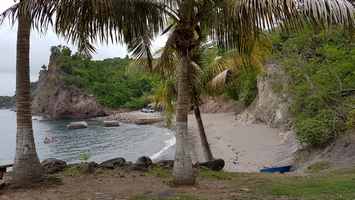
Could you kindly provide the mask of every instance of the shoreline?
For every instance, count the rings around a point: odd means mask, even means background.
[[[226,164],[224,170],[231,172],[259,172],[260,169],[266,167],[272,167],[293,164],[293,154],[297,151],[298,147],[296,140],[291,132],[286,133],[278,129],[270,128],[263,124],[247,124],[247,125],[237,121],[234,113],[202,113],[202,116],[208,140],[213,154],[216,159],[221,158],[225,160]],[[195,145],[194,160],[202,162],[205,161],[203,153],[198,130],[196,121],[193,115],[189,115],[189,131],[191,131]]]

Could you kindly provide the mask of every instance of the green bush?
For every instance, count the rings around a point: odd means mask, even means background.
[[[298,140],[302,143],[307,145],[320,146],[326,144],[332,140],[337,137],[337,120],[336,116],[334,112],[330,110],[322,110],[317,116],[313,117],[300,117],[296,120],[295,127],[297,135]]]
[[[61,48],[53,48],[55,53],[56,63],[59,67],[63,75],[62,79],[67,86],[75,86],[84,90],[96,97],[100,104],[110,108],[119,108],[123,107],[125,108],[136,109],[144,107],[147,103],[145,96],[144,98],[145,93],[150,93],[158,78],[153,75],[142,72],[130,72],[127,69],[131,61],[129,58],[120,59],[122,58],[107,59],[102,61],[93,61],[88,58],[76,54],[72,55],[68,53],[68,49],[60,47]]]
[[[251,104],[256,97],[257,95],[257,78],[258,74],[256,70],[246,70],[230,79],[232,80],[227,86],[225,92],[226,96],[227,96],[237,101],[239,101],[243,102],[247,106]]]
[[[293,102],[291,108],[295,118],[295,126],[297,135],[299,140],[306,145],[321,146],[326,144],[351,127],[348,125],[352,123],[351,111],[355,101],[351,101],[354,97],[352,93],[346,91],[352,91],[355,87],[355,46],[353,37],[340,31],[335,26],[332,31],[324,31],[317,33],[310,30],[306,30],[300,33],[290,34],[277,34],[273,35],[274,47],[274,59],[283,66],[287,74],[290,78],[290,82],[286,87]]]
[[[131,99],[131,100],[126,102],[122,107],[130,109],[137,109],[142,108],[148,105],[149,103],[149,102],[145,96],[141,96],[143,97],[135,98]]]

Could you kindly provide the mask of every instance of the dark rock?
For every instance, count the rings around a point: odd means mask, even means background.
[[[173,168],[174,162],[174,160],[163,160],[159,161],[155,164],[158,166],[164,168],[169,168],[167,169]]]
[[[45,172],[49,174],[53,174],[64,170],[67,165],[68,164],[64,161],[53,158],[48,158],[50,159],[43,160],[41,164]]]
[[[100,167],[110,169],[114,169],[118,167],[122,167],[125,166],[126,162],[127,161],[123,158],[116,158],[114,159],[108,160],[103,162],[99,165]]]
[[[138,158],[138,159],[135,164],[133,164],[132,168],[133,170],[142,171],[147,171],[149,167],[153,164],[152,160],[148,157],[146,156],[145,156]]]
[[[150,167],[153,163],[151,159],[149,157],[145,156],[139,158],[138,159],[135,164],[141,166],[145,167],[146,168]]]
[[[225,164],[225,161],[222,159],[216,159],[214,160],[202,163],[199,163],[200,168],[201,167],[205,167],[211,170],[216,171],[220,171],[224,168]]]

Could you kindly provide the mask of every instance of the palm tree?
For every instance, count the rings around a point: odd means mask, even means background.
[[[31,13],[30,9],[24,7],[20,4],[25,0],[21,0],[21,3],[19,3],[10,8],[0,15],[0,24],[2,23],[5,17],[9,16],[14,24],[16,17],[18,22],[16,68],[16,99],[17,121],[16,148],[16,153],[13,171],[13,183],[17,186],[22,186],[34,182],[41,181],[43,177],[43,171],[39,159],[37,155],[33,132],[32,123],[31,98],[30,89],[29,51],[30,49],[30,34],[33,23],[31,21],[37,17]],[[48,19],[43,18],[42,22],[43,24],[42,28],[45,28],[48,23]]]
[[[97,40],[108,42],[123,42],[134,45],[135,52],[143,52],[147,45],[143,45],[150,41],[161,32],[170,34],[166,47],[176,49],[179,59],[176,76],[177,86],[176,118],[177,124],[176,136],[177,140],[174,168],[174,182],[179,185],[194,184],[195,178],[192,166],[190,138],[187,130],[188,126],[187,121],[193,91],[189,82],[189,71],[194,67],[193,61],[204,34],[210,40],[215,41],[220,47],[229,48],[237,48],[241,51],[248,52],[248,43],[254,40],[263,29],[271,29],[275,27],[281,27],[287,30],[293,30],[308,24],[327,26],[334,23],[342,24],[346,27],[354,27],[354,8],[348,0],[56,0],[27,0],[23,2],[43,4],[43,8],[37,7],[32,11],[36,13],[43,13],[49,7],[54,6],[56,10],[56,20],[55,28],[58,33],[78,44],[81,50],[94,51],[92,43]]]

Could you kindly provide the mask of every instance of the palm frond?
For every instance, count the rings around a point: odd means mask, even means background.
[[[136,60],[144,60],[144,64],[143,62],[140,63],[145,65],[148,70],[148,71],[152,72],[153,68],[153,59],[152,51],[151,47],[153,38],[152,37],[149,32],[148,30],[147,33],[138,38],[136,38],[128,43],[128,50]]]
[[[4,19],[9,19],[9,20],[12,25],[16,22],[17,18],[17,14],[19,5],[19,3],[18,3],[14,5],[4,11],[0,14],[0,25],[6,20]]]
[[[209,34],[211,39],[218,42],[218,45],[224,48],[237,49],[241,52],[250,52],[253,43],[262,31],[278,28],[285,30],[299,30],[307,24],[311,24],[318,27],[326,27],[333,24],[340,24],[347,28],[354,26],[355,22],[354,6],[347,0],[260,0],[223,0],[216,3],[209,16],[204,19],[202,26],[209,30]]]
[[[148,41],[147,38],[155,38],[163,28],[166,21],[167,16],[164,9],[163,11],[160,6],[159,1],[153,0],[83,0],[79,1],[65,0],[59,0],[56,4],[56,32],[75,43],[79,42],[82,35],[85,35],[91,43],[98,41],[106,43],[123,43],[131,44],[131,50],[135,51],[134,54],[141,55],[143,48],[134,48],[140,46],[145,48]]]
[[[217,91],[223,90],[226,85],[228,80],[231,76],[232,72],[230,69],[227,69],[219,74],[215,77],[213,78],[209,84],[210,88],[210,90]]]
[[[157,59],[157,63],[154,67],[154,71],[158,73],[163,77],[167,77],[174,76],[175,74],[176,67],[179,63],[178,55],[176,54],[176,50],[173,44],[173,38],[170,34],[170,36],[167,41],[165,47],[162,48],[156,53],[161,56]]]
[[[21,13],[26,13],[31,19],[31,26],[41,32],[43,32],[47,31],[49,26],[53,24],[52,20],[54,16],[55,10],[55,4],[53,3],[48,3],[54,0],[26,0],[15,4],[0,14],[0,26],[4,21],[5,19],[9,19],[10,23],[13,25],[16,21],[17,20],[19,11],[23,12]]]

